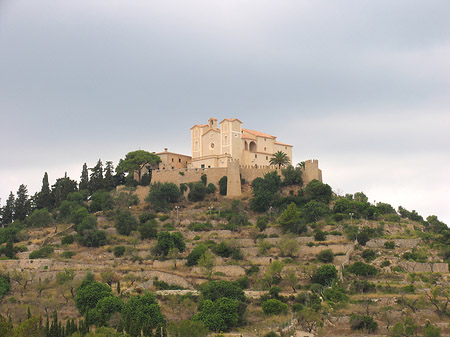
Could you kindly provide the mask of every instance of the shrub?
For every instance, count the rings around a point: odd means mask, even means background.
[[[309,200],[313,200],[327,204],[331,201],[332,196],[332,192],[331,188],[328,184],[324,184],[317,180],[312,180],[305,188],[305,199],[309,201]]]
[[[286,186],[297,185],[301,186],[303,182],[302,179],[302,172],[300,167],[298,167],[294,168],[291,164],[286,168],[282,168],[282,174],[284,178],[281,185]]]
[[[296,234],[300,234],[306,231],[306,225],[302,223],[300,210],[297,207],[295,203],[290,203],[287,207],[282,213],[279,218],[278,221],[280,225],[284,232],[291,232]]]
[[[267,300],[262,303],[262,307],[264,314],[269,315],[277,315],[282,313],[286,313],[288,310],[288,305],[276,299],[271,299]]]
[[[142,224],[143,224],[151,220],[153,220],[157,218],[157,214],[148,212],[145,212],[139,216],[139,223]]]
[[[33,227],[44,227],[51,226],[53,223],[53,219],[50,214],[48,210],[45,208],[41,209],[37,209],[35,210],[27,217],[26,222],[28,226]]]
[[[219,181],[219,193],[222,195],[226,195],[227,193],[227,176],[223,176]]]
[[[381,264],[382,269],[384,267],[386,267],[391,265],[391,262],[388,260],[384,260]]]
[[[197,232],[198,231],[208,231],[212,229],[212,224],[208,222],[204,223],[192,223],[188,225],[188,228],[189,230]]]
[[[131,232],[137,229],[137,219],[133,216],[129,210],[128,210],[120,212],[116,217],[115,220],[115,226],[119,234],[128,236]]]
[[[209,183],[207,186],[207,193],[210,194],[214,194],[216,191],[216,187],[213,183]]]
[[[77,239],[80,244],[87,247],[97,247],[105,245],[107,243],[106,232],[101,230],[93,229],[92,230],[88,230],[84,231],[82,235],[79,235]]]
[[[374,267],[372,266],[359,261],[358,261],[346,267],[346,269],[349,272],[359,276],[372,276],[377,274],[378,270]]]
[[[194,248],[188,256],[187,259],[186,265],[188,266],[192,266],[197,265],[198,261],[200,258],[208,248],[205,244],[198,244],[198,245],[194,247]]]
[[[11,287],[10,282],[10,278],[8,274],[6,274],[0,273],[0,299],[1,299],[9,292]]]
[[[246,275],[250,275],[259,273],[259,267],[254,265],[249,268],[245,270]]]
[[[351,329],[354,330],[365,330],[369,332],[373,332],[377,330],[378,328],[378,324],[374,321],[372,317],[363,315],[354,315],[354,313],[351,317],[350,321]]]
[[[157,237],[157,221],[154,219],[150,219],[145,222],[146,223],[141,223],[137,228],[137,229],[140,234],[142,239],[152,239]]]
[[[362,255],[361,255],[366,262],[370,262],[374,260],[375,259],[377,255],[375,251],[371,249],[365,249],[362,253]]]
[[[331,285],[333,281],[337,278],[337,271],[334,265],[329,265],[325,264],[318,268],[313,274],[311,278],[312,283],[315,283],[327,286]]]
[[[389,249],[395,249],[395,243],[392,241],[386,241],[384,244],[384,248]]]
[[[54,248],[50,246],[45,246],[41,248],[37,250],[36,250],[29,254],[29,259],[33,259],[46,258],[50,256],[54,252]]]
[[[197,182],[190,185],[190,190],[188,194],[188,200],[194,202],[203,201],[206,196],[207,192],[207,188],[204,184],[200,182]]]
[[[320,262],[327,263],[332,263],[334,259],[334,254],[332,250],[331,249],[327,249],[319,252],[318,256],[317,254],[317,258]]]
[[[206,174],[202,174],[200,178],[200,180],[205,187],[207,184],[207,176]]]
[[[326,239],[326,232],[320,230],[316,230],[314,234],[314,240],[317,241],[325,241]]]
[[[268,217],[266,216],[258,216],[256,226],[261,232],[263,231],[267,228],[268,222]]]
[[[233,299],[244,302],[245,300],[245,296],[243,290],[231,282],[227,281],[209,281],[211,282],[203,283],[200,287],[200,291],[203,299],[208,299],[214,301],[223,297],[227,297],[228,298]]]
[[[178,202],[182,195],[179,189],[176,184],[170,183],[153,183],[150,188],[150,192],[145,201],[150,203],[155,210],[160,211],[168,209],[169,204],[173,203]]]
[[[75,253],[77,252],[71,251],[66,251],[62,253],[61,252],[61,257],[64,258],[70,259],[77,254]]]
[[[280,336],[276,333],[272,331],[273,332],[270,332],[264,335],[263,337],[278,337]]]
[[[69,235],[65,235],[61,240],[61,244],[64,245],[72,244],[74,241],[75,240],[74,235],[68,234]]]
[[[114,246],[113,253],[115,257],[120,257],[124,255],[125,251],[126,248],[123,246],[116,246],[115,248]]]
[[[168,232],[160,232],[158,235],[158,241],[156,247],[154,248],[154,252],[159,255],[166,256],[172,248],[176,248],[182,253],[186,247],[184,242],[183,235],[179,232],[170,233]]]

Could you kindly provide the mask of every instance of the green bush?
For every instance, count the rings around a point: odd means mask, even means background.
[[[131,232],[137,229],[137,219],[133,216],[129,210],[127,210],[119,213],[115,218],[115,226],[119,234],[128,236]]]
[[[326,264],[318,268],[313,274],[311,278],[312,283],[315,283],[327,286],[331,285],[333,281],[337,278],[337,271],[334,265],[330,265]]]
[[[179,189],[176,184],[170,183],[155,183],[151,185],[149,194],[145,200],[147,202],[151,203],[151,205],[155,210],[160,211],[167,210],[170,204],[178,202],[182,195]]]
[[[207,186],[207,193],[210,194],[214,194],[216,191],[216,187],[213,183],[209,183]]]
[[[278,315],[283,313],[287,313],[288,309],[288,305],[276,299],[271,299],[267,300],[262,303],[262,307],[264,314],[269,315]]]
[[[334,259],[334,254],[332,250],[331,249],[327,249],[319,252],[318,256],[317,254],[317,258],[320,262],[327,263],[332,263]]]
[[[316,230],[314,234],[314,240],[317,241],[325,241],[326,239],[326,232],[320,230]]]
[[[208,222],[204,223],[192,223],[188,225],[188,229],[192,231],[198,232],[199,231],[208,231],[212,229],[212,224]]]
[[[377,274],[378,270],[374,267],[372,266],[359,261],[358,261],[354,263],[353,264],[346,267],[346,271],[347,271],[356,275],[361,276],[372,276]]]
[[[377,255],[375,251],[371,249],[364,249],[361,255],[363,259],[367,262],[369,262],[373,261],[376,257]]]
[[[388,260],[384,260],[381,264],[382,269],[384,267],[386,267],[391,265],[391,262]]]
[[[155,254],[163,256],[167,256],[170,250],[176,248],[179,252],[183,252],[186,246],[184,242],[183,235],[179,232],[170,233],[168,232],[160,232],[158,235],[157,244],[154,249]]]
[[[351,329],[354,330],[365,330],[369,332],[375,332],[378,328],[378,324],[374,321],[372,317],[363,315],[357,315],[353,314],[351,317],[350,321]]]
[[[11,287],[10,282],[10,278],[8,274],[6,274],[0,273],[0,299],[1,299],[9,292]]]
[[[63,251],[65,252],[61,253],[61,257],[64,258],[70,259],[77,254],[75,253],[77,252],[71,251]]]
[[[150,219],[145,222],[140,224],[137,228],[137,229],[140,234],[142,239],[150,239],[157,238],[157,221],[154,219]]]
[[[395,249],[395,243],[392,241],[386,241],[384,244],[384,248],[389,249]]]
[[[124,255],[126,249],[125,246],[116,246],[115,248],[114,246],[113,253],[115,257],[120,257]]]
[[[45,246],[29,254],[29,259],[33,259],[46,258],[50,256],[54,252],[54,248],[50,246]]]
[[[74,235],[69,234],[67,235],[66,235],[61,239],[61,243],[62,245],[66,245],[74,243],[75,237],[74,239]]]
[[[198,261],[200,258],[208,248],[205,244],[198,244],[198,245],[194,247],[194,248],[188,256],[187,259],[186,265],[188,266],[192,266],[197,265]]]
[[[53,219],[51,215],[47,209],[43,208],[44,209],[37,209],[35,210],[27,217],[26,222],[28,226],[33,227],[45,227],[53,225]]]
[[[223,176],[219,181],[219,193],[222,195],[226,195],[227,193],[227,176]]]
[[[208,192],[207,187],[201,182],[198,182],[190,184],[190,189],[188,195],[188,200],[194,202],[198,202],[204,200]]]

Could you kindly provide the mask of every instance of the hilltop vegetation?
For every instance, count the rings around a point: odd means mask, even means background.
[[[450,311],[450,285],[448,281],[450,230],[435,215],[424,218],[414,211],[380,202],[372,205],[363,191],[338,197],[329,185],[314,181],[303,187],[301,166],[284,168],[280,177],[275,171],[243,185],[243,197],[232,200],[226,199],[226,176],[216,189],[203,175],[201,181],[180,186],[170,183],[152,183],[151,168],[159,159],[136,150],[126,156],[114,171],[111,161],[104,167],[100,159],[92,169],[83,166],[80,183],[65,176],[50,187],[45,173],[41,191],[30,198],[26,186],[21,185],[16,194],[12,193],[1,210],[3,228],[0,229],[0,336],[190,336],[220,336],[221,332],[234,332],[236,336],[290,336],[295,331],[305,331],[320,336],[345,336],[366,334],[396,336],[443,336],[449,333]],[[133,171],[142,169],[144,164],[150,170],[138,183],[133,178]]]

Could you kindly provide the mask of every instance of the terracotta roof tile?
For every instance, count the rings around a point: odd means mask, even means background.
[[[277,137],[268,134],[253,130],[245,129],[243,129],[243,131],[247,132],[255,136],[267,138],[271,138],[274,139]]]
[[[256,137],[248,135],[242,135],[242,139],[245,139],[256,140]]]
[[[231,118],[226,118],[224,119],[219,123],[222,123],[224,121],[232,121],[230,122],[235,121],[239,121],[241,123],[243,122],[236,118],[229,119]]]
[[[278,142],[276,140],[275,144],[280,145],[292,147],[294,146],[289,144]]]

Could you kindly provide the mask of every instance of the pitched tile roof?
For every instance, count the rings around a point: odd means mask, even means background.
[[[243,129],[243,131],[247,132],[255,136],[267,138],[271,138],[274,139],[277,137],[268,134],[253,130],[245,129]]]

